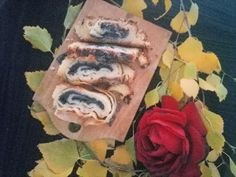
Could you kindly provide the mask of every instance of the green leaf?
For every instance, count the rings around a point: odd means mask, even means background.
[[[137,163],[136,156],[134,142],[134,136],[131,137],[125,141],[125,145],[126,149],[130,155],[131,159],[133,160],[136,165]]]
[[[159,95],[157,89],[158,88],[154,88],[154,89],[146,93],[144,100],[145,102],[146,108],[150,108],[149,107],[157,104],[160,100]]]
[[[41,122],[43,126],[44,131],[49,135],[56,135],[60,133],[55,127],[51,121],[51,120],[47,112],[45,111],[41,111],[43,112],[37,112],[33,114],[35,115],[34,118],[35,118]]]
[[[71,168],[61,173],[55,173],[49,169],[45,161],[43,160],[41,160],[37,162],[38,164],[35,168],[28,173],[29,176],[32,177],[68,177],[68,176],[72,171],[73,168]]]
[[[198,78],[199,82],[199,87],[203,89],[204,90],[214,91],[217,89],[215,87],[210,84],[206,81],[200,78]]]
[[[85,143],[81,142],[78,142],[77,140],[77,147],[79,155],[79,159],[84,160],[92,160],[97,159],[97,158],[94,152],[90,149],[89,148]]]
[[[236,177],[236,165],[230,157],[229,158],[229,163],[230,161],[229,166],[230,164],[230,170],[235,177]]]
[[[33,72],[25,72],[25,76],[27,83],[27,84],[31,89],[32,91],[36,91],[38,87],[39,87],[42,80],[45,74],[45,71],[35,71]]]
[[[86,163],[80,168],[78,168],[77,173],[79,176],[84,177],[106,177],[107,175],[107,168],[103,167],[99,162],[95,160],[90,160],[92,161],[86,161]]]
[[[191,79],[197,79],[197,68],[195,64],[193,63],[187,63],[184,68],[184,78]]]
[[[206,109],[207,108],[203,108],[202,113],[203,111],[204,118],[207,120],[203,120],[206,127],[208,131],[211,131],[216,133],[217,134],[222,134],[224,129],[224,123],[223,118],[219,115]]]
[[[67,12],[64,22],[64,26],[66,29],[70,29],[72,25],[80,11],[83,3],[82,2],[79,4],[74,6],[72,5],[69,6]]]
[[[220,102],[224,100],[225,100],[226,96],[227,96],[228,92],[225,86],[221,83],[222,84],[217,85],[216,90],[217,91],[215,91],[217,96],[218,96]]]
[[[208,145],[214,150],[218,151],[216,152],[221,152],[223,147],[224,147],[225,139],[223,135],[221,134],[217,134],[213,132],[208,132],[206,137]]]
[[[211,162],[215,162],[218,158],[220,154],[220,153],[214,150],[211,150],[208,154],[207,156],[207,160]]]
[[[53,41],[50,34],[48,33],[47,29],[39,27],[40,26],[24,26],[23,31],[24,29],[24,36],[25,40],[29,41],[32,45],[33,48],[38,49],[44,52],[49,52],[51,51],[52,41]]]
[[[208,76],[206,79],[207,82],[215,88],[221,83],[221,78],[217,75],[213,73],[209,75]]]
[[[221,176],[218,169],[214,163],[208,163],[209,167],[211,171],[211,176],[214,177],[221,177]]]
[[[200,165],[200,169],[202,174],[201,177],[212,177],[211,173],[211,169],[207,166],[206,167],[205,162],[202,162]]]
[[[55,173],[62,173],[72,168],[77,160],[78,160],[79,156],[76,145],[75,141],[66,139],[63,139],[52,142],[37,145],[48,167]]]
[[[173,44],[169,43],[168,44],[168,45],[165,51],[162,56],[162,60],[163,64],[167,66],[169,68],[170,68],[172,63],[174,59],[175,52]]]

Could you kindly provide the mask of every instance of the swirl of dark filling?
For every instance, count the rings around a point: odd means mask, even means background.
[[[125,38],[127,37],[129,33],[129,29],[122,28],[119,24],[115,24],[108,22],[102,22],[100,26],[103,32],[101,33],[103,34],[99,34],[104,38],[113,38],[111,39]]]
[[[98,71],[103,68],[105,68],[111,71],[113,71],[113,68],[109,65],[101,63],[87,62],[82,62],[78,61],[72,65],[69,69],[68,73],[69,75],[73,75],[76,74],[80,67],[81,69],[81,71],[91,70]]]
[[[82,102],[86,103],[88,105],[92,104],[96,104],[100,109],[104,110],[105,107],[103,103],[99,100],[98,100],[95,98],[90,97],[87,95],[82,94],[78,92],[71,90],[69,90],[65,92],[59,97],[59,102],[64,105],[67,104],[72,105],[76,105],[76,102]],[[73,95],[72,99],[72,103],[69,99],[69,96],[72,95]],[[75,102],[73,102],[74,100]]]

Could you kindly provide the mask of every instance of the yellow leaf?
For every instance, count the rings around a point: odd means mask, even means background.
[[[146,93],[144,100],[145,102],[146,108],[150,108],[148,107],[155,105],[159,102],[160,98],[159,100],[159,95],[157,89],[158,88],[154,88],[154,89]]]
[[[107,168],[103,167],[98,161],[94,160],[89,160],[91,161],[86,161],[86,163],[80,168],[78,168],[77,173],[79,176],[84,177],[106,177],[107,175]]]
[[[197,82],[195,80],[191,79],[186,79],[184,78],[180,80],[180,85],[183,90],[184,93],[189,97],[191,97],[196,98],[196,97],[198,94],[199,90],[199,86]]]
[[[206,53],[202,52],[202,57],[197,60],[197,65],[199,69],[199,71],[209,74],[210,74],[214,71],[218,71],[217,72],[221,71],[221,66],[218,58],[214,53],[210,52]]]
[[[165,81],[166,79],[167,81],[168,76],[170,71],[168,67],[163,64],[161,65],[160,63],[159,67],[160,66],[159,74],[161,78],[161,80]]]
[[[170,82],[169,87],[169,91],[171,96],[173,97],[178,101],[179,101],[183,98],[184,94],[182,88],[181,88],[179,83],[175,82]]]
[[[132,161],[130,155],[126,149],[125,146],[120,146],[116,148],[113,155],[111,157],[111,161],[122,165],[130,165],[128,164],[132,163]]]
[[[172,5],[172,1],[170,0],[164,0],[165,8],[165,12],[169,11]]]
[[[44,76],[45,72],[46,71],[36,71],[32,72],[25,72],[25,76],[26,78],[27,84],[31,89],[33,91],[37,91],[35,90],[39,87],[40,83]]]
[[[106,153],[108,146],[107,142],[105,140],[99,139],[100,140],[95,140],[88,143],[90,148],[91,148],[96,155],[100,161],[104,161],[106,154]]]
[[[162,56],[162,60],[163,64],[167,66],[169,69],[171,66],[172,62],[174,59],[174,52],[175,52],[173,44],[169,43],[168,44],[167,49],[165,51]]]
[[[134,143],[134,136],[131,137],[125,141],[125,145],[126,149],[130,155],[131,159],[133,160],[136,165],[137,165],[137,161],[136,157],[135,153],[136,154]]]
[[[206,167],[205,162],[201,162],[203,163],[200,163],[200,170],[202,174],[201,177],[212,177],[211,174],[211,170],[207,165]]]
[[[211,150],[208,154],[207,156],[207,160],[211,162],[215,162],[218,158],[220,154],[220,153],[215,150]]]
[[[204,90],[215,91],[216,88],[214,87],[206,81],[200,78],[198,78],[199,82],[200,89],[201,88]]]
[[[61,140],[57,140],[49,143],[39,144],[38,146],[41,153],[46,163],[50,170],[51,170],[55,173],[62,173],[72,168],[79,157],[75,141],[71,140],[63,139]]]
[[[226,96],[227,96],[228,92],[225,86],[221,83],[222,84],[220,84],[216,87],[216,91],[215,91],[217,96],[218,96],[220,102],[224,100],[225,100]]]
[[[188,62],[191,62],[197,65],[198,68],[197,62],[202,56],[203,47],[201,41],[200,41],[196,38],[192,37],[188,37],[182,44],[178,46],[178,53],[182,59]]]
[[[142,10],[146,8],[147,7],[145,2],[143,1],[145,0],[124,0],[122,5],[121,8],[134,15],[141,17],[143,17],[143,15]]]
[[[224,123],[223,118],[219,115],[206,109],[207,108],[203,108],[202,111],[204,120],[205,118],[206,120],[204,121],[203,119],[206,128],[207,128],[208,131],[212,131],[218,134],[222,134],[223,132],[224,127]]]
[[[181,78],[182,79],[184,75],[184,65],[185,65],[184,63],[180,61],[174,60],[171,66],[171,70],[169,74],[169,82],[179,82]]]
[[[208,163],[209,167],[210,168],[212,177],[221,177],[221,176],[218,169],[214,163]]]
[[[192,3],[189,11],[187,14],[189,24],[193,26],[197,23],[198,18],[199,14],[199,8],[197,4],[196,3]]]
[[[222,134],[218,134],[214,132],[208,132],[206,137],[208,145],[214,150],[221,153],[222,149],[224,146],[225,139],[223,135]]]
[[[156,5],[159,3],[159,0],[152,0],[153,4]]]
[[[42,123],[44,131],[49,135],[55,135],[59,134],[59,132],[52,123],[48,114],[46,111],[44,111],[40,112],[34,113],[36,119],[37,119]]]
[[[188,30],[185,20],[185,18],[184,13],[181,9],[178,14],[172,19],[170,24],[171,28],[177,32],[178,33],[184,33],[188,31]]]
[[[190,62],[191,63],[187,63],[184,67],[184,78],[191,79],[197,79],[197,68],[195,64]]]
[[[206,81],[210,84],[215,88],[221,83],[221,78],[217,75],[213,73],[209,75],[208,76],[206,79]]]
[[[72,171],[73,168],[71,168],[63,172],[59,173],[55,173],[49,169],[47,165],[44,160],[40,160],[38,163],[38,165],[32,170],[27,174],[31,177],[68,177],[68,176]]]

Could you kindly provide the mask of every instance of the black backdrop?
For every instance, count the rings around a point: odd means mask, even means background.
[[[52,138],[45,135],[40,124],[30,116],[27,106],[31,104],[33,94],[26,85],[24,77],[24,72],[42,69],[46,70],[52,60],[50,54],[42,53],[40,51],[31,49],[30,44],[25,42],[22,36],[23,32],[22,27],[25,25],[39,25],[48,29],[54,39],[54,47],[58,46],[63,32],[63,20],[66,12],[68,0],[0,0],[0,98],[0,177],[22,177],[27,176],[26,172],[33,168],[35,165],[34,161],[40,159],[40,154],[36,146],[41,142],[47,142]],[[231,75],[236,76],[236,22],[236,0],[199,0],[198,3],[200,7],[200,17],[198,23],[192,30],[193,35],[197,36],[200,40],[204,41],[204,45],[207,50],[215,52],[221,60],[223,69]],[[206,101],[208,102],[211,109],[223,115],[225,122],[225,136],[232,144],[236,145],[236,118],[235,114],[236,104],[236,84],[226,77],[225,84],[229,90],[228,98],[222,104],[218,104],[217,99],[213,94],[209,94]],[[168,28],[169,20],[178,10],[177,4],[180,1],[174,0],[175,6],[167,16],[158,22],[159,25]],[[146,0],[149,4],[148,8],[144,10],[144,17],[150,21],[158,14],[157,10],[150,4],[149,0]],[[230,177],[231,175],[223,171],[225,177]],[[232,153],[229,149],[227,153]]]

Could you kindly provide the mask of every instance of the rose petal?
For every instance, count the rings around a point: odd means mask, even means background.
[[[161,140],[160,144],[164,145],[166,148],[166,149],[170,151],[171,153],[178,154],[182,153],[183,147],[182,148],[182,143],[183,139],[181,139],[174,134],[172,133],[167,129],[163,127],[160,127],[159,132]]]
[[[183,109],[182,112],[184,112],[187,116],[188,124],[195,127],[201,134],[201,135],[205,136],[207,132],[205,127],[203,123],[199,113],[194,102],[192,102],[188,103]]]
[[[172,97],[170,96],[163,96],[162,99],[162,108],[172,109],[175,110],[179,110],[178,102]]]
[[[191,126],[189,126],[187,130],[189,134],[190,150],[188,161],[190,163],[195,163],[195,164],[199,162],[204,159],[205,155],[205,145],[206,143],[204,139],[200,133],[199,133],[195,127]]]

